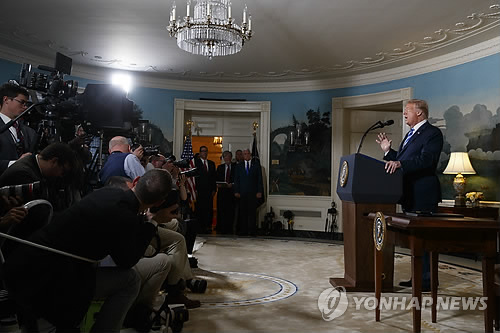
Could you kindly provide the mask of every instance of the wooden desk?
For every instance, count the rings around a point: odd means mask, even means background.
[[[467,217],[485,218],[498,219],[499,213],[499,209],[494,207],[458,207],[442,206],[438,206],[438,212],[443,213],[450,213],[461,214]]]
[[[395,245],[411,249],[412,279],[412,296],[418,299],[418,304],[422,304],[421,288],[422,284],[422,257],[425,252],[430,252],[431,262],[431,292],[433,300],[432,311],[432,322],[436,323],[436,312],[438,265],[438,253],[460,252],[481,253],[483,257],[482,275],[483,279],[483,295],[487,297],[487,307],[484,313],[485,332],[493,332],[493,325],[495,301],[494,278],[494,265],[496,253],[496,235],[500,228],[500,223],[494,220],[466,217],[462,218],[426,217],[414,217],[401,214],[385,215],[387,228],[385,246],[391,246]],[[382,279],[383,257],[381,251],[375,251],[375,296],[380,302]],[[412,310],[413,320],[413,332],[421,332],[421,309],[413,306]],[[376,308],[376,321],[380,321],[380,307]],[[371,212],[367,218],[373,222],[376,214]]]

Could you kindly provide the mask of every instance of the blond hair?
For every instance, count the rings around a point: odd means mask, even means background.
[[[427,119],[429,115],[428,107],[428,103],[424,100],[416,99],[411,99],[407,101],[407,104],[412,104],[417,108],[423,112],[425,116],[425,119]]]

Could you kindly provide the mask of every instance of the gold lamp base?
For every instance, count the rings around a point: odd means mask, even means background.
[[[460,173],[458,173],[454,179],[453,184],[453,186],[457,194],[456,193],[455,200],[455,207],[465,207],[466,205],[466,199],[464,195],[465,193],[465,187],[466,181],[464,176]]]

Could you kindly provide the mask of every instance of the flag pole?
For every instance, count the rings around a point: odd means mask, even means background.
[[[253,127],[253,139],[251,155],[252,153],[252,159],[258,159],[259,157],[259,155],[257,145],[256,133],[257,129],[259,126],[258,122],[254,121],[252,125]]]

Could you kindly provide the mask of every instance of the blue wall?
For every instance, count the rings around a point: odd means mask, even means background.
[[[414,97],[427,100],[430,105],[430,117],[441,118],[445,110],[452,105],[464,105],[469,106],[478,103],[486,104],[490,110],[496,111],[500,106],[500,53],[465,64],[437,71],[408,78],[363,86],[335,89],[301,92],[271,93],[210,93],[181,91],[155,88],[136,87],[130,92],[129,97],[144,110],[144,119],[149,119],[160,127],[168,140],[172,140],[173,130],[173,110],[175,98],[192,99],[206,98],[217,99],[243,99],[251,101],[271,101],[271,127],[274,129],[288,124],[292,113],[299,115],[310,109],[316,110],[319,106],[321,112],[331,112],[331,98],[336,97],[352,96],[410,87],[414,88]],[[0,60],[0,82],[18,78],[20,65],[9,61]],[[94,81],[66,76],[65,79],[77,79],[81,87],[89,83],[98,83]],[[466,113],[472,111],[471,108],[461,110]]]
[[[442,119],[446,110],[456,104],[463,115],[471,113],[475,104],[483,104],[491,113],[493,122],[500,122],[500,54],[495,54],[475,61],[429,73],[392,81],[355,87],[314,91],[278,93],[214,93],[192,92],[153,88],[137,87],[130,92],[129,97],[144,111],[143,118],[149,120],[161,128],[166,138],[171,141],[173,134],[173,111],[175,98],[190,99],[208,98],[213,99],[242,99],[252,101],[271,101],[271,129],[275,129],[289,124],[293,113],[300,122],[308,120],[299,118],[309,109],[331,112],[331,98],[336,97],[352,96],[379,92],[410,87],[414,88],[414,97],[428,100],[430,107],[430,118]],[[21,65],[0,59],[0,81],[4,82],[10,79],[17,79]],[[494,184],[495,189],[491,200],[500,200],[500,176],[496,174],[491,176],[489,182]],[[81,86],[94,81],[75,78],[79,80]]]

